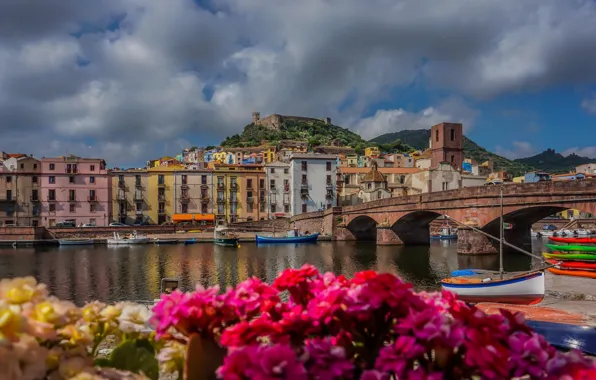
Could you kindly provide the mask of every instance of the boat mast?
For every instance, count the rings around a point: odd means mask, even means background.
[[[503,248],[504,232],[503,209],[503,185],[501,185],[500,188],[500,235],[499,244],[500,266],[500,276],[502,280],[503,278],[504,269],[503,266]]]

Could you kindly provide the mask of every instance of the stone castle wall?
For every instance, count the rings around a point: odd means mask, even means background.
[[[298,116],[288,116],[276,114],[273,114],[263,118],[260,118],[260,112],[253,112],[252,117],[252,121],[255,125],[259,125],[264,126],[271,129],[280,130],[281,124],[285,121],[291,120],[298,121],[304,121],[308,122],[321,121],[327,124],[331,124],[331,119],[327,117],[321,118],[314,118]]]

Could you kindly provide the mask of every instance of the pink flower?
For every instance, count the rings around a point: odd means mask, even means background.
[[[284,379],[293,380],[305,380],[309,378],[303,364],[298,359],[293,349],[288,345],[260,346],[253,345],[232,351],[224,360],[224,364],[218,369],[217,373],[219,377],[225,380],[247,379],[262,380]]]
[[[270,340],[277,341],[280,339],[281,329],[277,323],[264,318],[259,318],[249,322],[243,321],[233,326],[226,328],[222,334],[220,344],[226,347],[239,347],[251,345],[259,343],[264,338],[269,338]]]
[[[363,372],[360,378],[360,380],[390,380],[390,375],[386,373],[381,372],[374,370],[368,370]]]
[[[222,298],[225,303],[235,309],[237,314],[240,319],[249,319],[254,317],[261,313],[266,313],[275,309],[280,301],[277,290],[270,286],[255,278],[251,278],[239,284],[235,289],[230,289]]]
[[[178,322],[178,315],[173,312],[186,296],[186,294],[178,290],[176,290],[170,294],[162,294],[161,299],[152,309],[153,315],[150,319],[149,323],[155,328],[157,337],[163,336],[170,328],[175,326]]]
[[[305,305],[312,297],[312,288],[313,279],[320,275],[317,269],[313,266],[309,264],[305,264],[301,269],[287,269],[283,271],[273,283],[273,287],[274,287],[281,291],[289,290],[292,301],[296,304]]]
[[[415,338],[407,336],[400,336],[394,344],[382,348],[376,361],[375,368],[380,371],[393,374],[398,378],[407,378],[404,377],[408,370],[412,369],[414,366],[414,361],[425,353],[426,348],[416,342]]]
[[[344,349],[340,347],[334,346],[329,338],[325,339],[316,338],[306,341],[306,350],[308,357],[305,366],[311,379],[351,379],[354,375],[354,365],[346,357]]]

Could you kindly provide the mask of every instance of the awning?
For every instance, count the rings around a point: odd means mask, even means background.
[[[214,214],[174,214],[172,218],[173,223],[174,222],[191,221],[214,221],[215,217],[214,218]]]

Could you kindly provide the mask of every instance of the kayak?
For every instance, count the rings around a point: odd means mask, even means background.
[[[572,245],[562,245],[546,244],[547,246],[548,247],[554,251],[571,251],[590,252],[596,252],[596,246],[592,246]]]
[[[549,259],[545,261],[562,269],[596,270],[596,262],[591,262],[571,261],[567,261],[559,260]]]
[[[563,275],[580,277],[591,278],[596,278],[596,272],[587,270],[568,270],[551,267],[552,268],[547,268],[548,271],[554,274],[559,275]]]
[[[596,238],[577,238],[557,237],[549,237],[549,241],[550,240],[554,242],[567,243],[593,244],[596,244]]]
[[[547,342],[558,349],[565,350],[578,349],[586,354],[592,355],[596,355],[596,328],[589,326],[576,325],[563,323],[558,323],[538,321],[528,320],[527,325],[545,338]]]
[[[592,254],[582,253],[567,253],[563,254],[557,253],[558,254],[547,253],[543,253],[543,257],[550,259],[572,260],[585,261],[583,260],[592,261],[596,261],[596,255]]]

